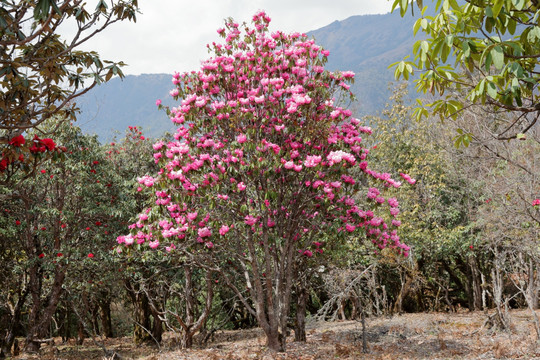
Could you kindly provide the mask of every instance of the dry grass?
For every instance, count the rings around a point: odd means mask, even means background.
[[[258,329],[219,332],[205,348],[196,345],[193,349],[177,350],[174,338],[166,338],[160,350],[151,346],[134,346],[129,338],[115,339],[108,339],[105,346],[116,351],[126,359],[155,360],[244,360],[251,359],[269,360],[273,359],[286,360],[363,359],[540,359],[540,346],[536,342],[530,314],[524,310],[511,311],[512,331],[504,332],[483,328],[485,314],[478,312],[407,314],[390,318],[369,319],[367,323],[368,353],[362,353],[361,323],[354,321],[327,323],[311,323],[307,328],[307,343],[296,343],[290,337],[287,352],[275,354],[266,349],[263,333]],[[70,344],[51,346],[44,346],[39,356],[17,356],[17,360],[44,359],[104,359],[102,351],[89,342],[85,342],[85,346],[80,347]]]

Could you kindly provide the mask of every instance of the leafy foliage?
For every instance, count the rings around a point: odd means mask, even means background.
[[[73,100],[95,86],[116,76],[124,77],[120,68],[126,64],[101,59],[95,51],[80,51],[81,45],[115,22],[124,20],[136,21],[137,0],[104,2],[100,1],[94,10],[89,10],[87,4],[77,0],[50,0],[28,1],[7,0],[1,2],[0,13],[0,88],[0,159],[8,164],[20,165],[12,155],[13,151],[13,140],[29,130],[35,128],[52,117],[74,121],[77,109]],[[62,37],[57,30],[66,24],[72,25],[77,29],[71,38]],[[29,147],[28,142],[18,144],[24,148]],[[54,133],[56,129],[48,128],[48,133]]]
[[[508,127],[494,135],[500,140],[520,138],[536,124],[539,114],[537,89],[539,77],[537,70],[538,58],[540,51],[540,30],[536,24],[539,8],[536,1],[516,0],[469,0],[461,4],[456,0],[438,0],[435,5],[436,16],[424,16],[427,7],[423,7],[423,1],[416,1],[418,6],[422,11],[422,17],[415,22],[413,29],[414,33],[421,31],[427,34],[428,39],[417,41],[413,47],[414,61],[404,60],[394,64],[396,78],[402,76],[406,79],[417,70],[422,71],[416,83],[418,91],[446,96],[423,106],[422,101],[416,112],[417,118],[429,115],[426,107],[443,118],[456,116],[463,108],[472,104],[486,104],[515,113],[516,119]],[[400,12],[403,17],[408,7],[415,1],[401,0],[395,0],[393,7],[400,6]],[[468,145],[471,137],[467,134],[458,134],[456,145]],[[467,98],[456,97],[453,92],[447,92],[453,88],[465,92]]]

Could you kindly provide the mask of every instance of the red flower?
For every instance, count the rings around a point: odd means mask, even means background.
[[[15,137],[10,140],[9,144],[16,147],[20,147],[20,146],[24,145],[25,141],[25,139],[23,135],[22,134]]]
[[[6,169],[9,164],[7,158],[3,158],[0,162],[0,172],[2,172]]]
[[[21,223],[21,221],[17,220],[15,221],[16,225],[20,225]]]
[[[99,221],[96,221],[95,224],[96,226],[100,226],[103,224]]]
[[[39,258],[43,258],[45,256],[44,253],[40,253],[38,256]]]
[[[41,230],[44,231],[46,230],[46,227],[41,227]]]
[[[48,138],[44,138],[46,139],[41,139],[41,143],[46,146],[46,148],[50,151],[54,150],[54,149],[56,146],[55,142],[52,139]]]
[[[66,224],[62,224],[61,227],[61,228],[65,228],[66,226]]]
[[[94,254],[93,253],[89,253],[88,256],[88,258],[94,258]]]
[[[90,227],[87,227],[86,230],[89,231],[90,229]]]
[[[95,165],[98,165],[99,163],[99,161],[93,161],[94,166]]]
[[[63,255],[63,254],[59,252],[59,253],[56,254],[57,257],[62,257]]]
[[[42,169],[40,172],[43,174],[47,173],[46,172],[46,170]]]

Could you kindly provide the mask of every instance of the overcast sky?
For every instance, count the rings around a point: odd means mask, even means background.
[[[377,14],[389,12],[391,5],[390,0],[204,0],[143,0],[138,2],[142,13],[138,15],[137,23],[122,22],[114,24],[85,45],[85,49],[97,50],[102,59],[126,62],[129,66],[123,69],[125,74],[186,72],[199,69],[200,61],[208,57],[206,44],[215,41],[221,41],[216,32],[218,28],[223,27],[223,19],[231,16],[239,23],[248,22],[257,10],[264,10],[272,19],[269,29],[274,30],[306,32],[326,26],[336,20],[342,20],[354,15],[369,14]]]

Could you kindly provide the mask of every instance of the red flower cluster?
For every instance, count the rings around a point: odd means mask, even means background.
[[[35,134],[33,141],[33,145],[28,149],[32,152],[35,153],[48,151],[52,151],[56,148],[56,144],[53,140],[49,138],[41,139],[36,135]]]
[[[22,134],[15,137],[10,140],[9,144],[16,147],[19,147],[25,144],[25,139],[23,135]]]

